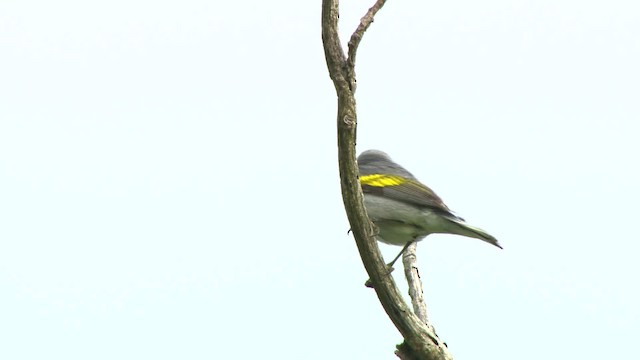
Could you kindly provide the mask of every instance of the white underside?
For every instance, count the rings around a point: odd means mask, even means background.
[[[372,195],[366,195],[364,199],[365,205],[368,214],[370,218],[378,228],[378,240],[384,243],[395,245],[404,245],[410,241],[421,240],[428,235],[432,233],[447,233],[451,231],[451,222],[443,218],[439,215],[426,209],[422,209],[395,200]]]

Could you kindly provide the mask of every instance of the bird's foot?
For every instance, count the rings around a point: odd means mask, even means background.
[[[387,264],[386,269],[387,267],[387,275],[390,275],[394,270],[395,269],[391,266],[394,264],[389,263],[391,264]],[[368,279],[364,284],[366,287],[373,288],[373,284],[371,280],[372,279]]]

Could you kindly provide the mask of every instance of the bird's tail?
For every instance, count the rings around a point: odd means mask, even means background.
[[[469,225],[461,219],[448,218],[451,226],[448,230],[452,233],[464,236],[475,238],[482,240],[499,248],[502,249],[502,246],[498,243],[497,239],[483,230]]]

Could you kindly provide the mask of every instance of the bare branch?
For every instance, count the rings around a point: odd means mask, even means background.
[[[414,312],[430,330],[435,335],[435,329],[429,321],[428,316],[426,303],[423,296],[423,289],[419,271],[417,267],[417,258],[416,254],[417,244],[415,241],[406,249],[403,255],[403,261],[405,276],[408,283],[408,291],[413,306]]]
[[[339,6],[337,0],[323,1],[322,6],[322,37],[326,60],[330,76],[334,83],[338,95],[345,90],[345,86],[348,88],[347,80],[344,73],[346,60],[346,57],[340,43],[338,31]]]
[[[367,13],[351,39],[349,47],[349,59],[346,58],[338,37],[338,0],[322,0],[322,36],[327,66],[337,92],[338,102],[338,112],[337,116],[339,165],[342,195],[345,208],[360,255],[378,297],[384,309],[405,340],[401,346],[404,354],[410,354],[413,358],[447,360],[452,358],[448,350],[414,313],[408,307],[401,295],[381,256],[372,226],[364,208],[362,191],[359,183],[355,149],[357,120],[356,105],[354,94],[355,88],[355,57],[358,45],[366,29],[371,23],[376,12],[384,5],[385,1],[379,0]]]
[[[358,48],[363,36],[365,32],[369,27],[373,21],[376,14],[383,6],[386,2],[386,0],[377,0],[375,4],[369,9],[365,15],[361,18],[360,23],[352,35],[349,41],[348,46],[348,56],[347,60],[348,68],[352,70],[355,68],[356,54]],[[355,77],[355,74],[352,75]]]

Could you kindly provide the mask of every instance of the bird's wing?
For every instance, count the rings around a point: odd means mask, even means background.
[[[380,196],[420,206],[427,207],[441,213],[457,218],[434,191],[417,180],[394,175],[389,175],[373,174],[360,176],[360,182],[362,187],[363,193]]]

